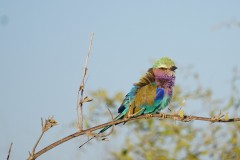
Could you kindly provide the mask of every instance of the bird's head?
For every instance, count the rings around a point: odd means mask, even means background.
[[[167,57],[163,57],[161,58],[154,63],[152,69],[153,67],[153,72],[156,78],[158,79],[162,79],[169,80],[173,78],[175,79],[175,71],[177,68],[174,61]]]

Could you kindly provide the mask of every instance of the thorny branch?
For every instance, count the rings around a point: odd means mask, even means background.
[[[82,111],[83,103],[86,102],[88,102],[92,100],[87,97],[83,98],[84,94],[85,80],[85,79],[87,72],[88,59],[89,59],[91,49],[92,45],[93,38],[94,36],[94,32],[92,32],[89,46],[88,51],[88,52],[85,63],[83,72],[82,79],[78,92],[77,97],[77,109],[78,126],[79,131],[83,130],[83,115]],[[80,97],[80,102],[79,100]]]
[[[79,136],[87,134],[110,125],[116,125],[114,124],[124,123],[135,120],[143,119],[147,119],[153,117],[159,118],[159,120],[168,119],[172,119],[178,121],[187,122],[195,120],[213,122],[211,123],[219,122],[223,123],[228,122],[236,122],[240,121],[240,118],[230,118],[226,117],[222,118],[222,116],[217,117],[213,117],[207,118],[209,117],[203,117],[187,115],[182,116],[177,114],[165,114],[159,113],[161,114],[154,114],[148,115],[150,114],[145,115],[141,115],[137,117],[133,117],[128,119],[125,119],[117,120],[102,124],[88,129],[76,132],[57,141],[44,148],[38,152],[33,155],[31,160],[35,160],[35,159],[43,154],[48,151],[63,143]]]
[[[34,146],[32,151],[29,155],[28,160],[34,160],[46,152],[54,148],[59,145],[72,139],[78,137],[82,135],[92,136],[91,139],[95,137],[102,137],[102,141],[107,139],[105,137],[109,136],[113,131],[114,126],[112,129],[109,133],[105,135],[103,134],[99,135],[92,132],[108,126],[113,126],[116,124],[124,123],[135,120],[153,118],[151,117],[159,118],[159,120],[168,119],[172,119],[176,121],[188,122],[193,120],[206,121],[213,123],[218,122],[236,122],[240,121],[240,118],[229,118],[227,113],[225,117],[221,112],[216,116],[208,118],[206,117],[193,116],[189,115],[184,115],[184,111],[180,110],[176,115],[176,113],[172,114],[150,114],[142,115],[135,117],[118,120],[114,120],[112,115],[110,111],[109,111],[111,115],[113,121],[106,123],[87,129],[83,130],[83,118],[82,111],[83,103],[92,101],[93,100],[87,97],[88,96],[84,97],[85,78],[87,73],[88,58],[89,59],[94,33],[92,32],[89,46],[83,73],[82,77],[82,81],[79,88],[77,96],[77,109],[78,127],[78,131],[59,140],[47,146],[41,150],[36,153],[35,152],[36,149],[44,133],[49,129],[57,124],[57,122],[52,118],[48,118],[44,123],[42,119],[42,132],[39,138]],[[11,143],[7,159],[8,160],[11,152],[12,145]]]

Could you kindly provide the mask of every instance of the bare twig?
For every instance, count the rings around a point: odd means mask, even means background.
[[[11,143],[9,149],[8,153],[7,158],[6,160],[9,160],[12,147],[13,143]]]
[[[130,121],[149,118],[149,115],[141,115],[141,116],[125,119],[117,120],[102,124],[85,130],[79,131],[63,138],[55,142],[44,148],[35,154],[32,160],[33,160],[40,156],[46,152],[65,142],[82,135],[84,135],[87,133],[92,132],[110,125],[114,125],[120,123],[124,123]],[[178,114],[165,114],[164,119],[172,119],[178,121],[186,122],[194,120],[213,122],[223,122],[221,123],[230,122],[236,122],[240,121],[240,118],[236,118],[224,119],[225,118],[216,119],[204,117],[194,116],[184,115],[182,119]],[[152,114],[151,117],[153,117],[162,118],[162,114]]]
[[[38,145],[45,132],[46,131],[42,131],[36,143],[33,148],[31,155],[34,155],[36,148]]]
[[[46,118],[44,122],[42,118],[41,119],[42,130],[40,135],[36,143],[33,148],[31,154],[29,151],[29,155],[28,160],[34,160],[35,158],[35,151],[37,147],[45,132],[54,126],[58,124],[57,123],[53,117],[49,117],[47,120]]]
[[[82,109],[84,100],[83,96],[84,96],[85,78],[86,74],[87,74],[87,70],[88,60],[89,58],[92,45],[93,38],[94,36],[94,32],[92,32],[89,46],[88,51],[88,53],[86,59],[83,73],[82,78],[82,80],[78,91],[77,98],[77,113],[78,123],[78,127],[79,131],[83,130],[83,116]],[[80,102],[79,100],[80,97]]]

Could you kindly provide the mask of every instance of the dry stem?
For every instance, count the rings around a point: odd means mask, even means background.
[[[33,160],[40,156],[46,152],[59,145],[74,138],[79,136],[84,135],[87,133],[92,132],[99,129],[103,128],[110,125],[114,125],[120,123],[126,123],[126,122],[140,119],[144,119],[149,118],[149,115],[141,115],[141,116],[125,119],[117,120],[102,124],[88,129],[76,132],[57,141],[44,148],[32,156]],[[211,123],[218,122],[235,122],[240,121],[240,118],[235,118],[227,119],[221,118],[217,119],[210,117],[211,118],[204,117],[192,116],[184,115],[184,117],[182,119],[179,115],[175,114],[165,114],[164,120],[166,118],[184,122],[188,122],[193,120],[206,121],[213,122]],[[162,114],[152,114],[151,118],[152,117],[155,117],[162,118]]]
[[[7,157],[7,160],[9,160],[12,147],[13,143],[11,143],[9,149]]]
[[[38,145],[43,136],[43,135],[45,132],[46,131],[42,131],[41,134],[38,139],[36,143],[33,148],[31,155],[34,155],[36,148]]]
[[[35,160],[35,151],[37,147],[45,132],[47,131],[54,126],[58,124],[57,123],[56,121],[53,117],[49,117],[47,120],[46,118],[44,122],[42,118],[41,119],[42,131],[38,139],[33,148],[31,154],[29,151],[29,155],[28,160]]]
[[[77,100],[77,113],[78,123],[78,127],[79,131],[82,131],[83,129],[83,116],[82,109],[84,100],[83,96],[84,96],[85,78],[87,73],[87,69],[88,61],[89,58],[92,45],[93,38],[94,36],[94,32],[92,32],[89,46],[88,51],[88,53],[86,59],[83,73],[82,78],[82,80],[78,91]],[[80,102],[79,99],[79,95],[80,97]]]

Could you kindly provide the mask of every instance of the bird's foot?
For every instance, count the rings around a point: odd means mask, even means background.
[[[130,112],[128,112],[125,117],[127,118],[125,119],[131,119],[129,118],[135,117],[133,116],[135,115]]]
[[[130,116],[125,116],[124,119],[125,120],[127,121],[123,123],[125,124],[131,117]]]
[[[136,114],[128,114],[127,117],[128,119],[132,118],[136,116]]]
[[[161,112],[157,113],[161,116],[159,116],[159,120],[161,120],[167,118],[167,115],[164,113]]]
[[[146,119],[148,119],[153,117],[153,115],[151,114],[146,114],[145,120]]]
[[[135,113],[131,112],[133,113],[129,112],[127,115],[127,117],[132,118],[136,116],[142,115],[141,114],[143,110],[143,109],[139,110],[139,111]]]
[[[126,121],[124,124],[130,119],[135,117],[136,115],[137,114],[133,114],[129,112],[128,114],[127,112],[127,114],[124,118]]]

